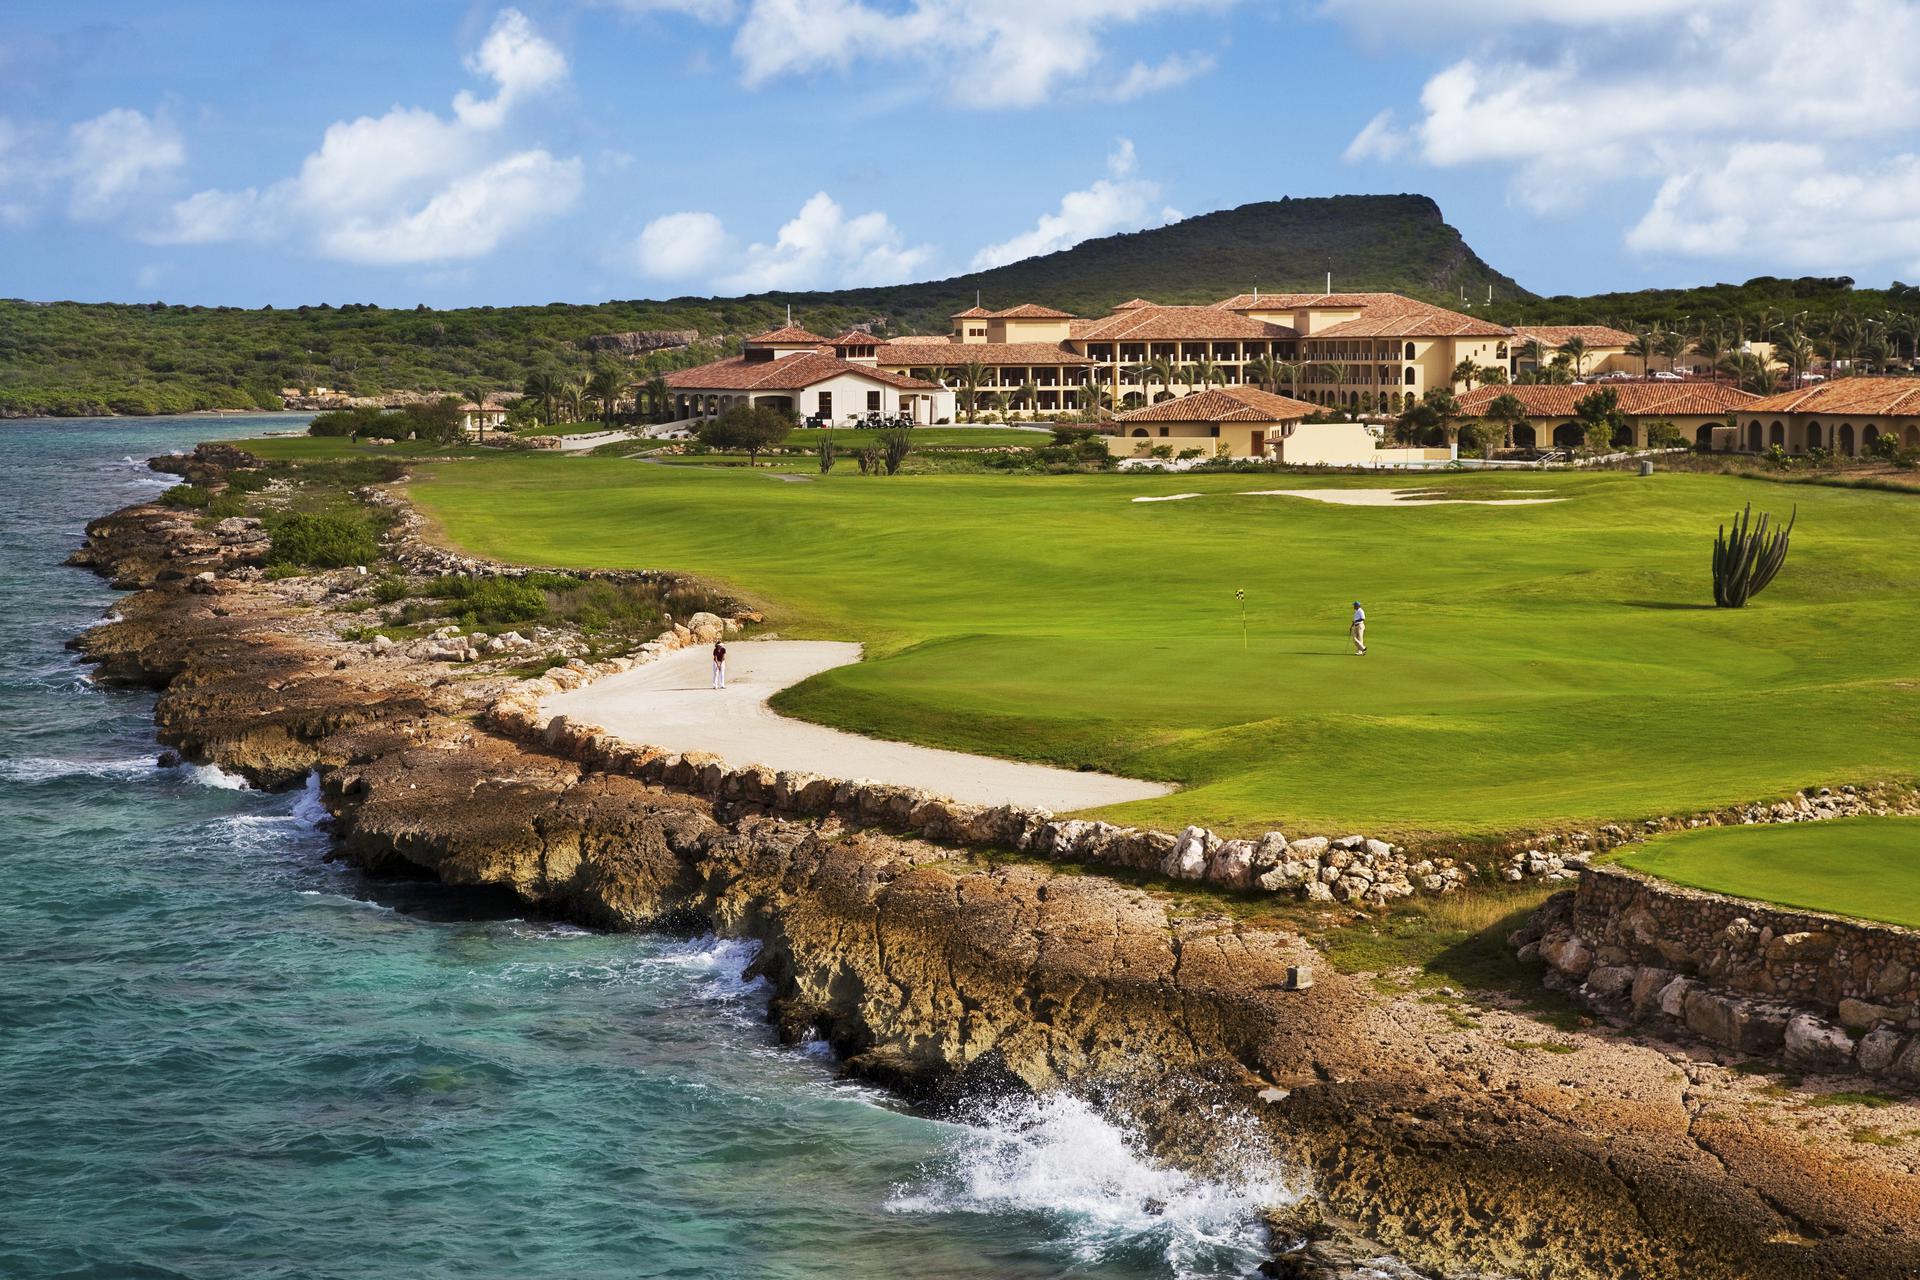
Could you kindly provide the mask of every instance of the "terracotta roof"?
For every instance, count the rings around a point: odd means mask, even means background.
[[[1590,347],[1624,347],[1634,341],[1634,335],[1608,326],[1596,325],[1570,325],[1566,326],[1515,326],[1513,331],[1517,340],[1536,339],[1550,350],[1556,349],[1573,337],[1578,336]]]
[[[986,318],[994,314],[977,305],[963,311],[953,314],[950,319]]]
[[[1137,297],[1113,307],[1111,311],[1118,312],[1131,310],[1157,305],[1145,299]]]
[[[939,335],[904,335],[892,339],[882,345],[952,345],[953,341],[950,337]]]
[[[1241,294],[1212,305],[1226,310],[1245,311],[1251,310],[1340,309],[1362,308],[1387,313],[1398,313],[1410,310],[1435,309],[1430,305],[1400,294],[1380,292],[1344,293],[1297,292],[1270,294]]]
[[[934,385],[863,364],[853,364],[826,353],[795,353],[772,360],[751,361],[738,357],[667,373],[664,378],[670,388],[704,391],[764,390],[798,390],[842,374],[853,374],[902,389],[933,390]]]
[[[1120,423],[1141,422],[1268,422],[1298,420],[1320,411],[1316,405],[1247,386],[1231,386],[1210,389],[1120,414],[1115,420]]]
[[[1004,310],[990,313],[992,318],[1007,319],[1074,319],[1071,313],[1029,303]]]
[[[881,365],[924,366],[935,364],[954,366],[975,362],[987,365],[1090,365],[1094,362],[1057,343],[962,343],[940,340],[940,350],[934,350],[935,343],[907,342],[885,344],[877,349],[877,360]]]
[[[1214,306],[1165,306],[1148,304],[1076,326],[1071,330],[1073,340],[1169,341],[1291,338],[1297,336],[1295,330],[1289,327],[1250,319]]]
[[[881,344],[883,340],[864,330],[850,329],[831,340],[831,345],[837,348],[847,346],[873,346]]]
[[[1600,390],[1615,391],[1620,411],[1630,416],[1721,416],[1730,411],[1744,412],[1755,407],[1758,397],[1723,383],[1638,382],[1578,385],[1562,384],[1495,385],[1479,387],[1458,397],[1467,416],[1481,416],[1488,405],[1502,394],[1511,394],[1521,401],[1530,417],[1572,417],[1581,398]]]
[[[785,326],[756,335],[745,340],[747,345],[792,346],[808,345],[825,346],[830,345],[830,340],[798,326]]]
[[[1825,416],[1920,416],[1920,379],[1904,377],[1854,377],[1789,391],[1753,401],[1742,407],[1741,412],[1814,414]]]
[[[1406,306],[1369,305],[1356,317],[1313,332],[1307,339],[1367,337],[1508,337],[1511,333],[1506,326],[1407,299],[1397,299]]]

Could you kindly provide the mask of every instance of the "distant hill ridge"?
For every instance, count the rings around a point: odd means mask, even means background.
[[[1285,198],[1192,217],[1166,226],[1088,240],[1070,249],[940,281],[848,290],[450,310],[315,306],[283,310],[111,304],[0,302],[0,415],[175,412],[217,408],[279,407],[280,388],[326,386],[362,396],[427,390],[461,394],[517,388],[536,367],[581,378],[627,335],[696,330],[701,340],[683,351],[654,354],[651,367],[709,358],[732,341],[779,322],[789,304],[808,327],[828,333],[869,321],[891,335],[947,332],[950,316],[981,298],[997,309],[1032,301],[1094,317],[1137,295],[1162,303],[1207,303],[1252,290],[1319,290],[1332,270],[1335,289],[1403,292],[1432,302],[1484,301],[1488,288],[1508,304],[1534,297],[1479,257],[1425,195]]]

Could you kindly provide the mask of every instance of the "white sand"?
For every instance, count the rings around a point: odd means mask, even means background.
[[[1131,501],[1137,503],[1168,502],[1196,498],[1203,495],[1197,493],[1180,493],[1170,495],[1134,497]]]
[[[677,752],[700,751],[716,754],[737,768],[749,764],[920,788],[967,803],[1024,805],[1064,812],[1169,794],[1169,786],[1101,774],[1060,769],[870,738],[781,717],[766,705],[773,694],[819,672],[860,660],[861,647],[848,642],[754,641],[728,644],[728,688],[712,691],[709,650],[703,647],[681,651],[652,663],[546,699],[542,711],[601,726],[619,737]]]
[[[1243,496],[1287,496],[1338,505],[1381,507],[1406,507],[1444,505],[1478,505],[1501,506],[1538,505],[1562,501],[1558,498],[1468,499],[1423,496],[1441,491],[1426,489],[1370,489],[1330,489],[1242,491]]]

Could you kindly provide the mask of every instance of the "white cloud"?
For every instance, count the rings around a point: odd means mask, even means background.
[[[1178,212],[1160,205],[1160,184],[1134,175],[1136,158],[1132,140],[1122,138],[1108,158],[1108,177],[1097,180],[1087,188],[1064,195],[1057,210],[1041,216],[1032,229],[978,251],[971,262],[974,269],[985,269],[1065,249],[1086,239],[1177,220]]]
[[[186,149],[177,131],[169,124],[132,109],[114,108],[93,119],[71,126],[67,172],[71,175],[70,212],[75,219],[98,221],[115,216],[154,179],[172,173],[186,162]]]
[[[1391,160],[1403,152],[1408,144],[1406,136],[1394,126],[1394,111],[1390,107],[1377,113],[1353,139],[1343,153],[1343,159],[1350,163],[1368,160]]]
[[[558,48],[535,33],[529,20],[518,9],[502,9],[480,48],[465,61],[470,72],[493,80],[498,87],[493,99],[479,99],[465,89],[455,96],[453,107],[461,122],[475,129],[497,129],[515,101],[564,81],[568,73],[566,59]]]
[[[851,217],[823,191],[809,198],[795,217],[782,226],[772,244],[753,243],[743,251],[739,268],[720,277],[721,287],[744,292],[890,284],[908,280],[933,254],[930,246],[908,247],[885,213],[875,211]]]
[[[910,0],[903,9],[883,9],[864,0],[752,0],[733,43],[746,85],[756,87],[777,79],[827,70],[844,73],[858,62],[917,62],[939,75],[958,104],[980,108],[1029,107],[1048,101],[1061,86],[1087,79],[1100,67],[1107,29],[1179,12],[1227,8],[1238,0],[940,0]],[[1158,68],[1136,67],[1121,83],[1139,76],[1140,92],[1199,74],[1192,62],[1172,59]]]
[[[1109,101],[1123,102],[1178,86],[1211,71],[1216,61],[1207,53],[1184,54],[1174,53],[1158,64],[1150,65],[1136,61],[1123,78],[1097,95]]]
[[[34,208],[35,169],[28,157],[25,131],[8,118],[0,117],[0,226],[23,227],[32,219]]]
[[[491,98],[463,89],[454,99],[450,118],[424,108],[395,106],[384,114],[333,123],[294,176],[261,188],[202,191],[173,204],[165,222],[142,233],[152,243],[209,243],[300,234],[325,258],[376,264],[427,263],[482,257],[517,232],[568,209],[581,194],[583,167],[578,158],[558,158],[539,146],[513,149],[500,138],[516,104],[565,80],[567,60],[517,9],[503,9],[465,65],[494,86]]]
[[[1770,256],[1835,272],[1870,262],[1920,261],[1920,221],[1906,216],[1897,199],[1912,197],[1914,124],[1920,117],[1920,5],[1867,0],[1622,0],[1599,8],[1524,0],[1488,0],[1470,29],[1449,38],[1447,25],[1429,23],[1449,61],[1425,81],[1416,122],[1402,130],[1384,110],[1353,137],[1347,159],[1389,158],[1401,149],[1436,167],[1487,166],[1505,170],[1514,200],[1543,215],[1576,209],[1607,188],[1630,184],[1657,187],[1650,206],[1626,238],[1634,250],[1705,256]],[[1322,11],[1362,27],[1447,16],[1421,0],[1326,0]]]
[[[633,246],[633,262],[644,275],[665,279],[703,277],[720,264],[728,242],[724,224],[716,215],[706,212],[689,211],[665,215],[648,223]]]

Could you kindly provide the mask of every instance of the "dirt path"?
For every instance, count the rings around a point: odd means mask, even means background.
[[[683,650],[654,663],[551,698],[542,704],[542,711],[601,726],[620,737],[674,751],[708,751],[736,766],[759,764],[778,770],[803,770],[831,777],[870,780],[928,790],[966,803],[1025,805],[1066,812],[1163,795],[1173,789],[1163,784],[1016,762],[865,737],[782,717],[766,705],[771,695],[817,673],[860,660],[861,646],[849,643],[805,641],[754,641],[728,645],[728,688],[713,691],[708,649]]]

